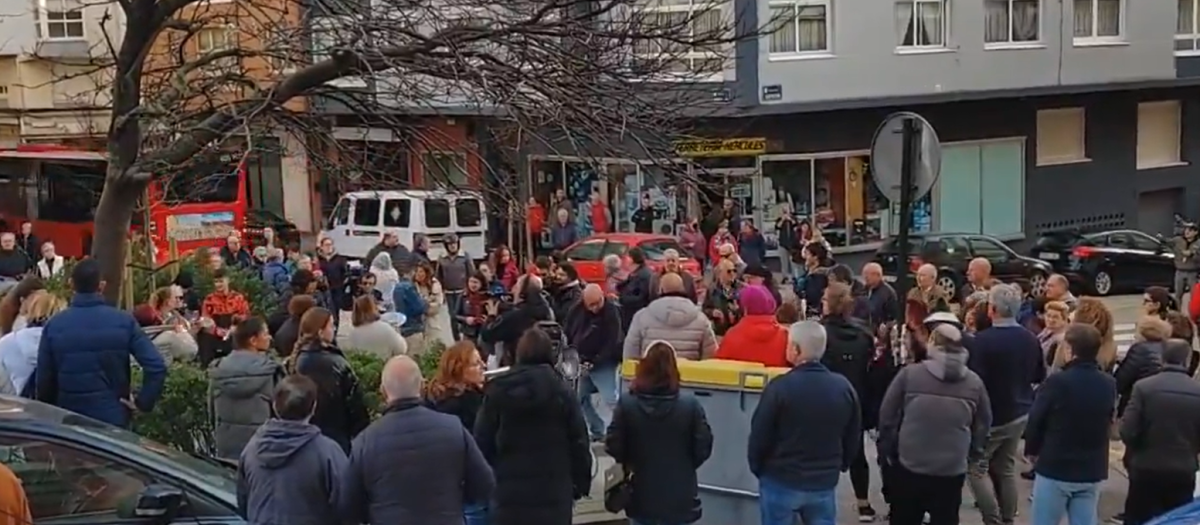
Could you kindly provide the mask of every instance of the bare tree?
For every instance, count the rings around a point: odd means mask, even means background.
[[[335,101],[369,115],[407,141],[437,141],[426,132],[411,134],[411,116],[473,113],[490,116],[493,138],[514,153],[535,145],[585,156],[668,158],[671,143],[696,118],[725,104],[713,102],[711,78],[730,68],[734,42],[758,36],[756,30],[735,31],[733,1],[685,0],[466,0],[320,0],[313,2],[282,0],[116,0],[106,15],[125,20],[124,34],[108,35],[108,48],[94,66],[111,71],[112,123],[107,135],[109,164],[98,208],[92,255],[101,262],[112,298],[118,296],[131,217],[151,181],[165,180],[202,156],[259,133],[283,130],[301,137],[314,163],[330,157],[329,125],[308,109],[317,100]],[[378,177],[349,160],[319,167],[349,178]],[[489,189],[516,200],[515,183]],[[437,186],[457,184],[433,170]],[[380,108],[402,108],[399,117]]]

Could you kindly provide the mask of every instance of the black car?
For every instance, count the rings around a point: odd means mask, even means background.
[[[1158,237],[1134,230],[1113,230],[1095,233],[1061,232],[1048,233],[1039,238],[1029,254],[1050,263],[1056,271],[1068,277],[1074,287],[1085,292],[1103,296],[1120,291],[1139,292],[1150,286],[1173,287],[1174,257],[1168,242]]]
[[[952,298],[957,299],[963,285],[966,281],[967,267],[973,258],[983,258],[988,260],[992,267],[992,276],[1007,283],[1015,279],[1028,279],[1036,295],[1043,290],[1047,277],[1055,271],[1048,262],[1018,254],[1002,241],[988,235],[961,233],[914,233],[909,236],[909,260],[907,264],[913,273],[922,264],[932,264],[938,268],[938,283]],[[880,248],[873,259],[882,266],[886,277],[890,282],[895,280],[898,258],[897,241],[894,236]]]
[[[190,455],[148,440],[130,432],[43,403],[14,397],[0,396],[0,462],[14,472],[21,481],[36,525],[69,524],[145,524],[240,525],[246,523],[237,513],[236,474],[233,468],[212,460]]]
[[[300,232],[295,224],[272,211],[264,209],[247,209],[246,224],[244,230],[244,235],[250,246],[260,246],[263,241],[263,231],[267,228],[271,228],[275,233],[276,239],[282,242],[282,246],[299,246],[301,242]]]

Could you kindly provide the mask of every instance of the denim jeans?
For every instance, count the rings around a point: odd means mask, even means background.
[[[1099,498],[1100,482],[1080,483],[1063,482],[1037,475],[1035,479],[1032,494],[1031,525],[1058,525],[1065,514],[1069,525],[1097,525],[1098,521],[1097,509]]]
[[[488,518],[488,508],[486,504],[466,504],[464,507],[464,525],[487,525],[489,521]]]
[[[792,489],[766,479],[759,479],[760,525],[795,525],[798,516],[805,525],[836,525],[837,509],[836,488],[820,491],[803,491]]]
[[[616,406],[619,386],[617,379],[617,365],[610,364],[595,366],[579,379],[579,396],[583,413],[591,436],[596,439],[604,436],[607,428],[607,424],[595,408],[591,401],[592,394],[598,393],[602,401],[610,410]]]

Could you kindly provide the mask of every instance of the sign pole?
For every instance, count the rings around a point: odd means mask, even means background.
[[[902,133],[902,150],[900,176],[899,230],[897,234],[897,252],[898,256],[896,272],[898,301],[900,309],[898,319],[904,320],[907,293],[910,286],[909,276],[910,272],[909,259],[909,235],[912,225],[912,206],[914,183],[914,172],[917,156],[916,147],[918,143],[917,139],[920,132],[917,120],[912,118],[903,119]]]

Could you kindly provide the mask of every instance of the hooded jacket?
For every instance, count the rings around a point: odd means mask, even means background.
[[[697,471],[712,454],[713,435],[702,406],[693,396],[662,389],[621,396],[614,410],[612,423],[608,428],[605,440],[606,450],[616,463],[635,473],[631,481],[632,497],[626,509],[626,516],[640,523],[693,523],[701,517]]]
[[[966,472],[968,462],[982,457],[992,421],[988,393],[981,379],[966,366],[967,355],[964,349],[948,350],[930,345],[927,359],[919,363],[902,367],[884,396],[880,411],[878,450],[884,464],[899,464],[913,473],[934,476],[958,476]]]
[[[421,405],[417,398],[394,401],[379,419],[355,438],[339,496],[340,515],[345,522],[378,525],[401,524],[438,525],[463,525],[463,505],[487,502],[495,485],[493,475],[471,435],[454,416],[437,412]]]
[[[322,434],[318,428],[305,422],[270,419],[255,432],[239,459],[237,490],[239,513],[252,525],[324,525],[347,524],[336,511],[336,503],[342,483],[341,477],[348,464],[346,456],[337,443]]]
[[[282,367],[270,357],[269,353],[246,350],[235,350],[227,356],[214,361],[208,372],[209,379],[208,398],[210,413],[214,419],[214,438],[217,456],[224,459],[236,459],[261,425],[272,417],[272,401],[276,385],[283,376]]]
[[[335,346],[311,340],[306,345],[302,345],[292,357],[293,368],[290,372],[307,376],[318,385],[318,401],[312,421],[327,436],[331,437],[345,450],[349,450],[351,439],[368,426],[370,419],[359,380],[342,351]]]
[[[729,329],[722,339],[714,358],[738,361],[760,363],[769,367],[787,367],[786,351],[788,340],[788,333],[776,320],[774,315],[747,315],[736,325]]]
[[[477,418],[474,434],[481,451],[495,473],[496,489],[490,510],[490,523],[497,525],[561,525],[571,523],[574,501],[588,494],[591,483],[591,461],[589,436],[578,399],[549,362],[520,362],[507,372],[490,380],[485,387],[484,403]]]
[[[700,308],[691,299],[678,295],[667,294],[656,299],[635,314],[628,328],[624,344],[623,359],[640,359],[649,343],[656,340],[666,341],[674,347],[678,356],[687,359],[698,360],[712,357],[716,351],[717,343],[711,324]]]

